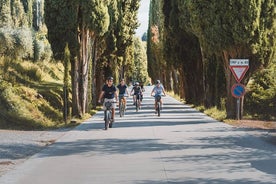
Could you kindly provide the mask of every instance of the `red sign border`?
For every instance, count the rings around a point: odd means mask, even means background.
[[[245,95],[246,92],[245,85],[238,83],[235,84],[234,83],[231,89],[232,96],[236,98],[240,98]],[[235,95],[233,91],[235,90],[233,89],[237,86],[242,86],[244,89],[244,91],[241,96],[239,96]]]
[[[241,81],[244,77],[249,68],[249,66],[244,66],[236,65],[232,65],[230,66],[229,66],[231,71],[234,76],[236,80],[236,81],[240,83]],[[245,69],[239,79],[233,68],[245,68]]]

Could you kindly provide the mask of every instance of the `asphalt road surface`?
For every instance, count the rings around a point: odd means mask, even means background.
[[[159,118],[154,112],[153,108],[154,98],[150,96],[151,87],[146,87],[142,108],[139,112],[135,111],[131,98],[128,98],[128,107],[125,117],[120,118],[117,112],[115,125],[112,129],[104,130],[103,111],[99,112],[94,116],[79,126],[60,137],[56,142],[19,165],[13,170],[0,177],[0,184],[130,184],[165,184],[169,183],[180,184],[276,184],[276,147],[271,141],[260,137],[249,131],[238,129],[213,119],[181,103],[169,96],[163,97],[164,107]]]

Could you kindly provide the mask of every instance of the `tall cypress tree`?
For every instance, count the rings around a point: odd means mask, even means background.
[[[239,0],[228,1],[226,2],[217,0],[211,3],[203,0],[196,1],[188,0],[182,2],[184,9],[189,13],[189,17],[188,21],[191,31],[199,38],[201,46],[205,53],[214,53],[221,55],[223,59],[223,63],[225,71],[227,96],[227,114],[228,118],[235,118],[235,101],[231,94],[231,86],[236,82],[229,69],[229,59],[234,58],[248,58],[250,61],[250,68],[248,73],[245,77],[243,82],[246,84],[252,74],[261,67],[267,66],[275,55],[275,13],[275,3],[273,0],[261,1],[257,1],[249,0],[245,1]]]
[[[138,27],[139,26],[137,16],[140,0],[119,0],[118,3],[118,11],[119,13],[118,26],[115,32],[115,33],[117,40],[117,47],[118,49],[116,54],[117,56],[122,58],[120,63],[118,61],[119,68],[121,72],[120,73],[120,77],[122,78],[126,77],[125,74],[128,70],[130,63],[133,62],[133,55],[134,53],[132,48],[130,47],[133,47],[133,37],[135,33],[135,31]],[[130,75],[130,73],[127,74]]]
[[[109,18],[107,6],[109,1],[94,0],[84,1],[75,1],[58,0],[54,1],[45,1],[45,11],[46,15],[45,19],[48,29],[49,39],[52,45],[56,57],[61,58],[65,47],[65,43],[68,43],[71,55],[71,63],[72,71],[71,69],[72,89],[72,115],[80,117],[83,114],[87,112],[88,102],[88,86],[89,56],[91,51],[89,47],[97,35],[101,35],[106,32],[109,24]]]

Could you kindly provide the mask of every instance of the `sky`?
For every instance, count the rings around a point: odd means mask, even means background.
[[[139,37],[143,37],[142,36],[146,31],[147,33],[148,26],[149,10],[150,0],[141,0],[140,5],[140,7],[138,11],[138,18],[140,25],[136,31],[136,35]]]

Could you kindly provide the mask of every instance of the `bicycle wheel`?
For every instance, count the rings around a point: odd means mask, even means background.
[[[125,114],[125,104],[123,102],[121,105],[121,116],[122,118]]]
[[[160,102],[158,102],[157,105],[157,113],[159,117],[160,115]]]
[[[123,106],[122,100],[120,100],[119,109],[119,113],[121,118],[123,115],[123,110],[122,112],[123,108],[122,110]]]
[[[107,110],[105,110],[105,130],[107,130],[109,126],[110,119],[111,117],[110,116],[110,112]]]
[[[136,112],[138,112],[139,108],[138,100],[136,96]]]

